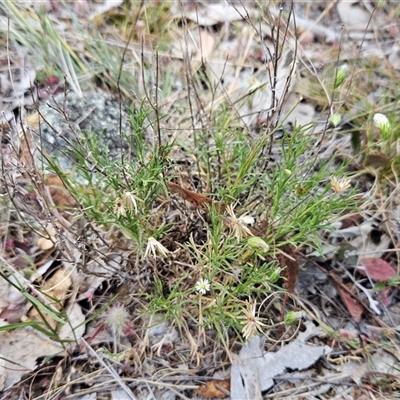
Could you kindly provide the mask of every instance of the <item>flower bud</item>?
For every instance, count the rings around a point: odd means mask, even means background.
[[[347,65],[341,65],[343,66],[339,67],[336,73],[334,84],[334,88],[336,89],[337,88],[342,84],[346,77],[347,73],[347,69],[348,69]]]
[[[373,118],[373,121],[375,125],[381,132],[381,134],[384,140],[388,140],[390,137],[391,125],[388,119],[385,115],[380,113],[376,113]]]
[[[262,253],[267,253],[269,250],[269,245],[262,239],[260,237],[254,236],[255,237],[250,237],[248,240],[248,245],[252,248],[261,252]]]
[[[286,314],[284,321],[286,325],[292,325],[296,324],[297,321],[302,318],[302,312],[297,312],[291,311]]]
[[[283,170],[287,176],[291,176],[292,172],[292,171],[288,169],[285,169]]]
[[[330,120],[331,124],[335,127],[336,127],[340,124],[341,120],[341,116],[338,114],[333,114],[332,116],[331,114]]]

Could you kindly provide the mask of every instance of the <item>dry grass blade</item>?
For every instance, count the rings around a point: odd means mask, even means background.
[[[115,369],[108,365],[106,361],[101,358],[85,340],[85,339],[82,338],[81,340],[91,355],[98,360],[103,367],[111,374],[119,385],[124,391],[128,397],[132,400],[136,400],[136,398],[128,386],[124,383],[119,375],[115,370]]]

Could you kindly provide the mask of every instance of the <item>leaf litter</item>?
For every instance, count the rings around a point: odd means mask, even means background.
[[[214,77],[224,79],[224,86],[242,114],[244,123],[253,129],[268,122],[269,114],[265,110],[283,100],[285,85],[280,86],[274,98],[269,89],[269,80],[263,69],[254,68],[253,63],[265,62],[267,55],[249,49],[261,47],[242,20],[244,15],[254,17],[252,12],[238,5],[232,6],[227,3],[199,4],[194,11],[189,3],[172,13],[175,19],[186,18],[194,24],[192,52],[198,68],[204,60],[208,62]],[[311,387],[309,377],[293,371],[308,370],[330,353],[331,366],[343,358],[342,377],[335,368],[327,381],[351,377],[357,384],[378,379],[380,373],[397,375],[398,357],[390,357],[387,352],[375,352],[370,346],[372,367],[363,359],[346,362],[346,356],[335,355],[334,342],[326,339],[326,333],[306,319],[302,325],[305,330],[275,351],[266,351],[266,339],[257,335],[231,355],[230,386],[226,385],[227,380],[212,380],[198,390],[197,394],[207,398],[229,396],[233,398],[260,398],[272,388],[285,390],[285,385],[275,383],[280,379],[287,382],[301,377]],[[370,314],[377,315],[385,309],[373,297],[373,281],[380,282],[396,276],[397,272],[383,257],[391,242],[390,229],[384,229],[381,215],[375,214],[371,221],[366,218],[363,223],[337,230],[329,239],[334,245],[349,235],[348,244],[358,253],[355,265],[345,257],[332,260],[335,266],[349,270],[355,275],[349,281],[345,272],[339,278],[316,283],[314,297],[318,290],[321,296],[325,286],[336,291],[353,322],[360,323],[353,326],[355,334],[349,339],[348,330],[341,330],[340,347],[351,355],[354,349],[350,340],[363,340],[365,345],[381,338],[371,326],[361,326]],[[85,335],[94,342],[99,337],[101,343],[113,341],[113,335],[98,321],[85,322],[85,314],[78,300],[87,302],[86,307],[92,307],[98,288],[106,292],[112,289],[108,282],[113,276],[124,274],[123,268],[129,268],[130,251],[110,252],[110,245],[99,248],[97,238],[91,241],[107,258],[93,257],[86,266],[85,275],[71,267],[71,260],[57,264],[56,257],[50,261],[56,267],[46,276],[46,271],[24,282],[24,288],[41,290],[54,313],[63,307],[72,325],[64,324],[58,332],[59,338],[78,339]],[[362,56],[386,58],[379,47],[372,49],[367,40],[373,40],[372,29],[383,27],[391,21],[384,14],[370,21],[370,2],[352,2],[338,1],[321,11],[317,6],[304,6],[297,20],[304,46],[301,56],[315,60],[329,52],[323,45],[337,42],[340,36],[326,24],[330,17],[336,23],[343,23],[351,38],[358,41]],[[11,333],[1,332],[0,354],[6,361],[0,365],[0,383],[6,388],[19,381],[23,374],[33,371],[43,357],[55,355],[68,358],[63,347],[30,328],[17,328]],[[174,369],[167,360],[169,352],[183,345],[175,328],[157,315],[155,327],[147,329],[149,344],[154,350],[154,360],[177,374],[175,381],[193,382],[178,369]],[[308,82],[305,89],[293,76],[289,91],[291,98],[283,112],[283,116],[288,115],[287,126],[312,122],[317,114],[315,105],[310,101],[302,103],[304,94],[311,87]],[[2,316],[9,321],[18,321],[27,313],[30,320],[35,321],[38,312],[28,311],[27,299],[11,285],[4,285],[2,293]],[[27,241],[28,253],[16,244],[12,251],[34,258],[34,254],[41,254],[46,262],[58,239],[57,233],[64,228],[42,225],[41,236]],[[16,98],[11,101],[2,92],[6,121],[11,119],[11,109],[24,100],[25,106],[31,104],[25,95],[32,85],[36,73],[32,66],[28,72],[17,72]],[[171,181],[168,188],[190,204],[202,211],[215,202],[210,198]],[[76,202],[63,193],[63,185],[48,178],[47,187],[54,205],[68,209]],[[209,27],[221,24],[226,25],[242,23],[242,36],[230,41],[227,37],[217,37]],[[21,185],[19,195],[27,215],[37,218],[39,197],[35,198]],[[282,84],[295,66],[292,48],[284,52],[280,62],[278,79]],[[323,307],[316,319],[339,328],[337,310],[329,304],[330,309]],[[105,359],[105,369],[113,375],[129,372],[128,364]],[[107,3],[96,11],[95,3],[85,2],[85,12],[92,10],[97,15],[110,9],[111,3]],[[166,388],[155,392],[158,398],[175,398],[176,394]],[[129,391],[109,390],[114,398],[133,398]],[[350,42],[343,44],[344,58],[351,58],[355,50]],[[380,319],[371,319],[383,330],[396,336],[395,328],[380,323]],[[138,340],[129,340],[131,332],[122,332],[121,341],[130,346]],[[57,324],[49,311],[45,318],[52,329],[56,329]],[[44,2],[49,7],[49,12],[63,13],[62,7],[51,8],[53,2]],[[386,60],[396,69],[395,50]],[[295,289],[298,266],[294,265],[296,279],[288,282],[291,291]],[[80,349],[87,362],[97,359]],[[113,233],[102,234],[101,239],[109,243]],[[185,45],[174,55],[183,60]],[[235,65],[231,58],[243,53],[240,62]],[[147,368],[155,374],[157,368],[147,361]],[[310,337],[318,337],[317,345],[308,343]],[[372,234],[376,229],[381,232],[378,242]],[[68,250],[78,259],[79,255],[71,245]],[[256,95],[248,98],[250,88],[257,89]],[[303,290],[304,298],[310,299],[307,286]],[[370,279],[359,284],[359,274]],[[326,393],[333,385],[325,384],[322,392]],[[271,29],[266,28],[266,40],[270,40]],[[95,391],[82,397],[97,398]],[[74,242],[75,237],[71,235],[64,245]],[[33,289],[32,282],[45,282]],[[183,370],[188,371],[188,362],[183,362]],[[104,378],[98,377],[96,383],[100,385]],[[60,213],[61,217],[68,221],[68,215]],[[82,13],[78,6],[74,6],[77,14]],[[384,33],[389,37],[394,34],[389,30]],[[288,113],[298,103],[295,113]],[[6,158],[5,164],[16,162]],[[76,363],[84,375],[82,364]],[[272,7],[276,16],[279,10]],[[75,289],[79,282],[81,290]],[[19,284],[18,275],[13,275]],[[237,49],[246,48],[244,53]],[[8,83],[1,88],[9,88]]]
[[[297,338],[290,343],[285,345],[275,352],[265,352],[263,348],[264,340],[261,336],[255,336],[244,345],[238,355],[234,355],[231,373],[231,399],[262,399],[262,393],[271,388],[274,384],[274,379],[288,369],[293,370],[303,370],[312,366],[320,357],[328,355],[332,350],[329,346],[313,346],[306,343],[309,338],[313,336],[321,335],[323,331],[315,326],[310,320],[305,323],[306,330],[298,334]]]

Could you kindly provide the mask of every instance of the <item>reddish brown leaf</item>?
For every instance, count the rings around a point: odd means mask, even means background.
[[[392,302],[391,295],[393,291],[393,288],[389,287],[385,287],[384,289],[380,290],[380,295],[382,302],[385,306],[390,306]]]
[[[342,283],[341,278],[337,277],[332,271],[329,275],[334,286],[342,300],[347,309],[349,313],[356,323],[360,322],[363,311],[363,307],[355,300],[354,296],[348,288]]]
[[[347,217],[341,220],[341,229],[345,229],[350,227],[355,226],[361,223],[362,219],[361,214],[357,213],[355,214],[353,214],[349,217]]]
[[[170,192],[179,194],[183,199],[189,202],[196,207],[204,210],[206,205],[210,205],[214,204],[214,206],[219,207],[223,207],[223,205],[217,202],[213,202],[213,200],[208,197],[189,190],[175,183],[171,182],[167,182],[167,186]]]
[[[351,316],[356,323],[360,322],[362,314],[363,314],[363,308],[354,300],[352,296],[347,293],[342,287],[338,285],[336,288],[338,292],[338,293]]]
[[[223,398],[227,397],[230,389],[230,380],[227,379],[223,381],[217,380],[208,381],[205,386],[202,386],[197,389],[197,394],[208,399],[217,398]]]
[[[381,258],[365,258],[360,261],[362,267],[357,268],[362,275],[370,277],[372,280],[380,282],[385,281],[390,278],[396,275],[396,272],[392,266]]]

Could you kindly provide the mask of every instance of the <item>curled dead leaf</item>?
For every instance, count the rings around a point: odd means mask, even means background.
[[[206,205],[211,206],[213,203],[217,208],[225,207],[221,203],[215,202],[210,198],[187,189],[178,184],[171,182],[167,182],[167,186],[170,192],[173,193],[179,194],[182,198],[190,203],[196,207],[204,210]]]

